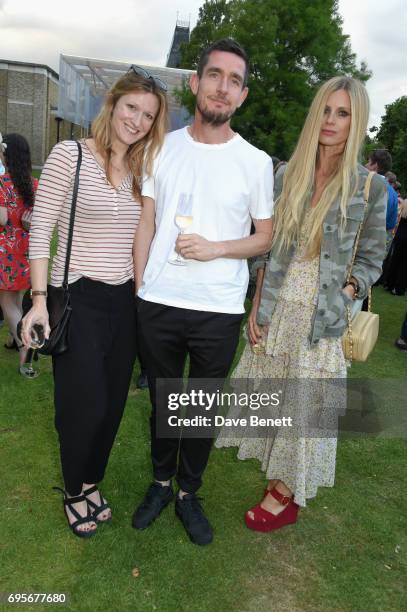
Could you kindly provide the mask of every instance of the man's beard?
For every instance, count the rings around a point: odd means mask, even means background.
[[[234,112],[229,113],[227,112],[223,113],[211,111],[208,108],[201,105],[199,100],[197,100],[197,107],[201,114],[203,123],[216,127],[220,126],[224,124],[230,120],[234,113]]]

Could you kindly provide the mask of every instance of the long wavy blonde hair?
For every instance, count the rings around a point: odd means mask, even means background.
[[[132,190],[135,198],[139,200],[141,196],[141,179],[144,173],[151,175],[153,167],[153,161],[161,148],[168,125],[168,105],[166,93],[155,85],[154,81],[143,77],[131,71],[122,76],[111,88],[108,92],[102,108],[92,124],[91,131],[98,151],[104,159],[107,177],[110,181],[112,145],[112,135],[111,120],[113,111],[119,99],[125,94],[137,92],[149,92],[156,96],[159,103],[159,109],[149,132],[140,140],[129,147],[127,154],[128,161],[133,177]]]
[[[313,100],[294,152],[288,163],[284,174],[282,192],[276,202],[274,221],[274,231],[273,244],[278,252],[286,252],[293,243],[298,241],[304,216],[305,203],[314,189],[315,173],[318,157],[320,131],[328,98],[334,91],[345,90],[350,95],[351,119],[349,135],[335,172],[326,185],[317,204],[310,213],[310,229],[305,249],[307,259],[318,255],[321,243],[323,221],[333,201],[341,194],[340,207],[342,222],[345,221],[347,204],[356,191],[358,183],[358,158],[365,138],[369,113],[369,98],[363,82],[351,77],[338,76],[330,79],[321,86]]]

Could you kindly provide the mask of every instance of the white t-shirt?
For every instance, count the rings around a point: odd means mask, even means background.
[[[142,194],[155,199],[156,229],[143,279],[143,283],[138,294],[144,300],[171,306],[203,311],[226,313],[243,313],[249,275],[246,259],[219,258],[206,262],[188,259],[186,266],[177,266],[168,262],[175,257],[174,246],[179,230],[175,223],[175,215],[179,201],[190,198],[193,221],[184,233],[196,233],[211,241],[220,241],[240,239],[250,235],[251,219],[270,219],[273,209],[273,167],[271,158],[264,152],[251,145],[237,134],[226,143],[211,145],[193,141],[186,127],[167,134],[162,150],[155,162],[152,176],[144,181]]]

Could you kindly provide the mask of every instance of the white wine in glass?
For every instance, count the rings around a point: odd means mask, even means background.
[[[178,228],[182,231],[186,229],[191,225],[193,221],[193,217],[192,216],[182,215],[177,214],[175,217],[175,223]]]
[[[183,234],[186,229],[191,225],[193,221],[192,208],[192,204],[193,196],[182,193],[179,198],[177,209],[175,215],[174,221],[179,230],[179,234]],[[186,260],[178,253],[176,259],[169,259],[169,263],[180,266],[186,266]]]

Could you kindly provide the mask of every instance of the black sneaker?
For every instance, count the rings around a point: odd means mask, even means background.
[[[144,499],[133,514],[132,522],[132,526],[137,529],[145,529],[159,516],[162,511],[172,500],[174,496],[174,493],[171,485],[167,486],[164,486],[154,481],[150,486],[146,494]]]
[[[203,511],[198,497],[194,494],[187,494],[180,498],[177,494],[175,505],[175,513],[180,519],[191,541],[196,544],[201,545],[205,545],[211,543],[213,539],[213,531],[211,526]]]
[[[395,346],[401,350],[403,351],[407,351],[407,342],[402,338],[400,338],[395,341]]]

